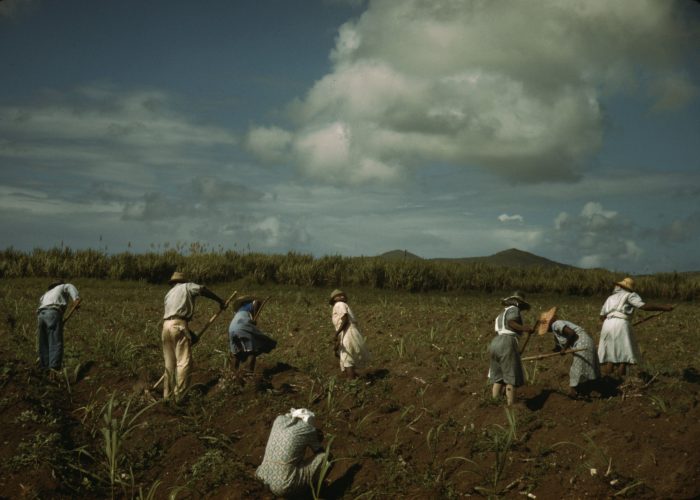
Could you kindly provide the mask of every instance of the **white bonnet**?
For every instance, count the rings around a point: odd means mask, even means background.
[[[315,422],[315,414],[309,410],[304,408],[294,409],[296,408],[291,408],[288,414],[291,418],[297,418],[302,420],[306,423],[313,426]]]

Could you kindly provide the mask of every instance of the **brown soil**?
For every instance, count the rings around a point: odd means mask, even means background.
[[[240,380],[196,350],[192,394],[183,404],[155,404],[136,421],[143,424],[127,435],[122,448],[127,459],[118,470],[125,483],[114,490],[117,497],[144,495],[157,482],[156,498],[165,498],[172,492],[179,498],[274,498],[255,478],[273,418],[291,407],[310,407],[327,438],[333,434],[332,455],[337,459],[324,487],[323,498],[451,498],[469,496],[496,496],[528,498],[692,498],[700,496],[700,376],[695,366],[675,366],[663,371],[637,373],[621,386],[611,381],[596,388],[588,399],[573,400],[566,396],[569,363],[564,358],[541,362],[534,382],[520,390],[514,412],[518,422],[513,441],[497,455],[498,443],[507,435],[508,423],[503,403],[490,401],[483,350],[487,340],[475,352],[446,355],[445,339],[412,346],[410,355],[398,355],[380,314],[367,314],[366,332],[375,355],[374,366],[355,382],[342,379],[329,346],[299,343],[259,359],[255,376]],[[4,349],[0,353],[0,464],[0,495],[4,498],[83,498],[111,496],[100,453],[102,419],[100,412],[114,390],[118,396],[117,417],[123,414],[126,401],[132,396],[131,415],[151,402],[145,390],[155,382],[160,366],[144,366],[141,375],[126,375],[120,367],[98,362],[85,364],[70,384],[45,379],[33,364]],[[300,324],[296,331],[314,330],[315,325]],[[127,462],[133,471],[134,485],[129,484]],[[531,345],[533,354],[543,346]],[[83,446],[90,456],[77,452]],[[287,335],[297,335],[293,325]],[[503,468],[495,481],[498,464]]]

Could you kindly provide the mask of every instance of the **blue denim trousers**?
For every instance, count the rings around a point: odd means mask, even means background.
[[[43,309],[38,312],[37,318],[38,320],[38,345],[40,364],[41,368],[60,370],[62,366],[63,352],[63,312],[55,309]]]

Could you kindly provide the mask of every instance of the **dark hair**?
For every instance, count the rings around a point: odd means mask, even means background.
[[[64,284],[64,281],[62,280],[58,280],[49,284],[47,291],[52,289],[56,287],[57,286]]]

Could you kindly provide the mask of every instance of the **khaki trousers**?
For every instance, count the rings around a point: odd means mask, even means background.
[[[163,322],[162,338],[165,367],[164,390],[163,396],[165,400],[173,393],[177,398],[183,395],[189,387],[190,383],[190,370],[192,365],[191,348],[191,342],[188,335],[188,328],[187,321],[180,319],[170,319]]]

